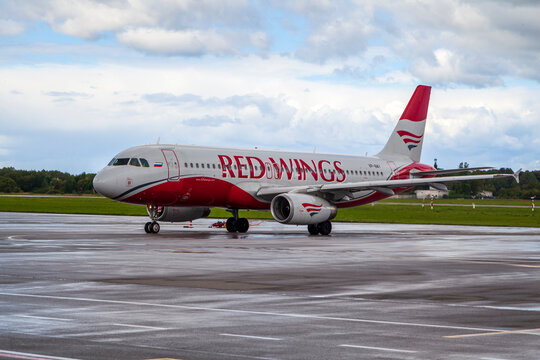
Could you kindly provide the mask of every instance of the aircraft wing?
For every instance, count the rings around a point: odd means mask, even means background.
[[[475,167],[473,168],[464,168],[435,170],[420,171],[416,171],[412,170],[411,175],[416,177],[420,176],[429,175],[439,175],[455,173],[473,171],[478,170],[482,170],[493,169],[493,167]]]
[[[257,193],[258,196],[268,196],[277,195],[290,192],[313,193],[347,193],[349,197],[354,198],[355,193],[360,191],[371,190],[377,191],[390,196],[395,195],[394,188],[401,188],[412,187],[420,185],[429,185],[438,189],[445,189],[445,183],[449,183],[463,181],[489,179],[504,177],[513,177],[518,183],[520,170],[513,174],[496,174],[476,175],[454,176],[423,178],[416,178],[392,180],[381,180],[365,181],[350,183],[338,183],[326,184],[306,185],[282,187],[278,186],[261,187]]]

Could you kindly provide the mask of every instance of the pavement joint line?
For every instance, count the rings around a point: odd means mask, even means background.
[[[245,338],[256,339],[265,340],[278,341],[283,340],[279,338],[269,337],[258,336],[246,335],[236,334],[224,333],[219,334],[222,336],[237,337]]]
[[[0,357],[10,358],[14,359],[35,360],[78,360],[78,359],[62,357],[51,356],[31,353],[18,352],[5,350],[0,349]]]
[[[540,328],[535,328],[531,329],[513,330],[504,331],[500,331],[488,332],[480,333],[468,334],[456,335],[444,336],[444,338],[463,338],[467,337],[488,336],[496,335],[513,334],[520,334],[531,335],[540,336],[540,334],[530,333],[532,331],[539,331],[540,329]]]
[[[356,348],[363,349],[367,349],[383,351],[395,352],[408,353],[417,353],[417,351],[409,350],[397,349],[389,348],[377,347],[369,346],[355,345],[345,344],[341,344],[340,347]]]
[[[259,311],[232,309],[218,308],[209,308],[197,306],[163,304],[159,304],[143,302],[98,299],[69,297],[45,295],[12,293],[0,292],[0,295],[7,296],[37,298],[76,301],[128,305],[156,307],[177,309],[222,312],[241,314],[250,314],[271,316],[308,319],[329,320],[349,322],[368,323],[390,325],[419,327],[448,329],[465,330],[491,332],[495,332],[506,331],[501,329],[481,328],[469,327],[446,325],[426,324],[407,322],[401,322],[380,320],[347,318],[317,315],[286,313],[280,313]]]

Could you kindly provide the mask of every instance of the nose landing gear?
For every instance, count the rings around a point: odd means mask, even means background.
[[[159,233],[160,229],[160,224],[155,221],[151,222],[147,222],[144,227],[146,233]]]

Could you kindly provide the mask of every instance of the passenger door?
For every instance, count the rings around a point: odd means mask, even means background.
[[[168,181],[179,181],[180,179],[180,168],[178,158],[174,150],[170,149],[163,149],[161,150],[165,158],[167,164],[168,170]]]

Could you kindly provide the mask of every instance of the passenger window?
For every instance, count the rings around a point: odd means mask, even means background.
[[[119,158],[115,160],[115,162],[111,165],[116,166],[123,166],[128,164],[129,162],[129,158]]]
[[[141,158],[139,159],[142,166],[143,167],[149,167],[149,164],[147,160],[143,158]]]
[[[196,168],[199,168],[199,163],[194,164],[196,165]]]
[[[204,163],[203,164],[202,162],[201,167],[204,168]]]
[[[214,170],[216,167],[216,165],[214,164],[212,164]]]
[[[218,169],[221,169],[221,164],[218,164]]]
[[[190,167],[193,168],[193,163],[190,163]]]
[[[186,163],[184,164],[187,169],[188,165],[188,164]]]

